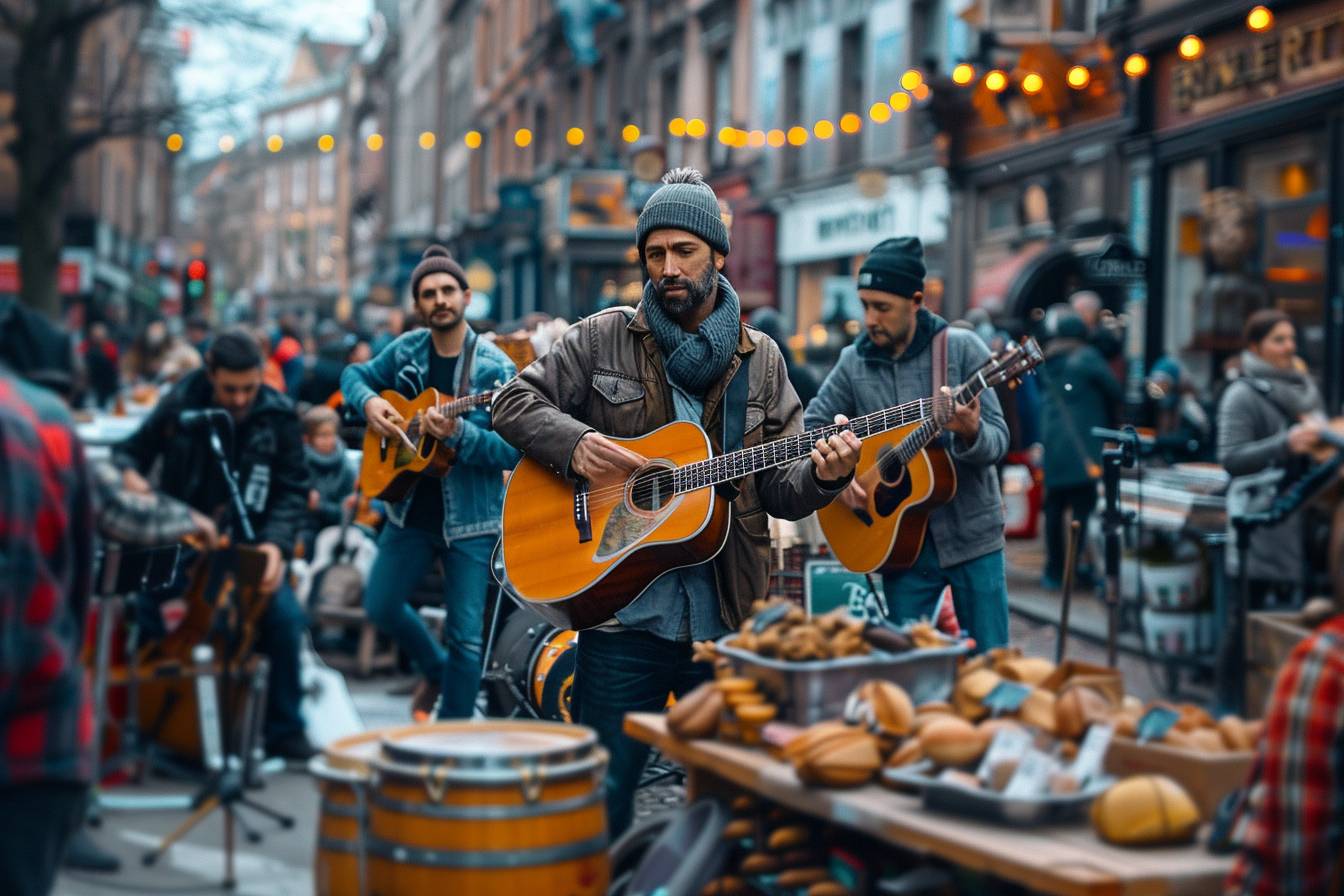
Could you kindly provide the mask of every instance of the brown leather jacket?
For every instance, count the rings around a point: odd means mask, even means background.
[[[494,430],[527,456],[569,477],[569,461],[580,437],[590,431],[623,438],[638,437],[676,419],[674,403],[659,350],[641,312],[632,317],[628,310],[617,308],[596,314],[572,326],[549,352],[523,370],[494,398],[492,414]],[[847,482],[828,490],[813,477],[811,461],[807,457],[786,466],[745,477],[733,505],[733,521],[725,547],[713,561],[722,617],[727,626],[737,628],[753,600],[766,595],[770,565],[770,540],[767,515],[796,520],[828,504]],[[706,391],[702,422],[716,451],[721,449],[723,393],[739,366],[750,359],[744,447],[751,447],[802,431],[803,409],[787,378],[783,356],[776,345],[759,330],[742,325],[736,354],[721,380]]]

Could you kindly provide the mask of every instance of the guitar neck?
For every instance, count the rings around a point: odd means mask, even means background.
[[[463,413],[473,408],[491,402],[496,390],[490,390],[485,392],[472,394],[450,400],[439,405],[440,411],[446,415],[451,416]]]
[[[674,489],[679,493],[733,481],[756,472],[786,465],[809,455],[817,441],[849,430],[862,440],[917,421],[923,421],[920,427],[901,442],[902,463],[907,463],[943,429],[937,420],[941,408],[950,408],[950,398],[961,404],[971,401],[985,388],[983,377],[978,375],[959,387],[951,395],[919,399],[853,419],[844,425],[832,424],[749,448],[714,457],[678,468],[674,474]]]

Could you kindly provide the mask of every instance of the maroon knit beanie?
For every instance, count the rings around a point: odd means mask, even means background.
[[[433,243],[425,250],[420,261],[414,269],[411,278],[411,292],[413,301],[418,295],[418,284],[424,276],[433,273],[448,273],[456,280],[463,291],[469,288],[464,270],[452,257],[447,248]]]

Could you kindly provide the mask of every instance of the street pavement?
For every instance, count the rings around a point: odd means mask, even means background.
[[[223,875],[223,823],[218,811],[174,847],[154,868],[142,867],[139,856],[185,819],[186,812],[109,812],[102,828],[93,832],[98,843],[121,857],[123,870],[111,875],[63,872],[54,891],[62,896],[113,896],[117,894],[188,894],[216,892]],[[261,845],[239,843],[236,862],[237,893],[253,896],[295,896],[313,893],[312,863],[318,816],[318,793],[314,783],[304,770],[296,768],[268,777],[264,789],[251,793],[257,800],[295,816],[295,828],[282,831],[273,823],[249,814],[249,820],[265,835]],[[1012,641],[1030,655],[1054,657],[1060,596],[1038,587],[1043,558],[1040,542],[1010,542],[1007,559]],[[348,683],[363,723],[369,728],[405,724],[408,698],[403,693],[407,679],[383,677],[364,681],[351,678]],[[1092,593],[1074,593],[1067,656],[1097,664],[1105,661],[1105,612],[1103,603]],[[1120,639],[1122,650],[1119,664],[1130,692],[1146,700],[1158,696],[1162,688],[1161,670],[1145,662],[1138,639],[1129,633]],[[685,799],[680,782],[674,779],[640,791],[635,805],[638,817],[673,809]],[[116,792],[151,793],[184,793],[190,788],[180,783],[152,779],[143,787],[120,787]],[[1207,700],[1207,688],[1185,681],[1186,697]]]

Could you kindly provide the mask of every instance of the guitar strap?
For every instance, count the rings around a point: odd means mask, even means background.
[[[948,329],[944,328],[934,335],[931,347],[932,357],[932,383],[934,396],[938,395],[947,382],[947,343]]]
[[[722,408],[723,431],[721,441],[721,454],[728,454],[741,448],[745,434],[750,362],[755,352],[746,354],[725,391]],[[716,486],[716,491],[727,500],[732,501],[737,497],[739,489],[731,483],[721,483]]]
[[[471,377],[472,367],[477,347],[476,342],[478,338],[473,330],[469,326],[460,359],[460,373],[458,390],[455,397],[460,398],[471,394]]]

